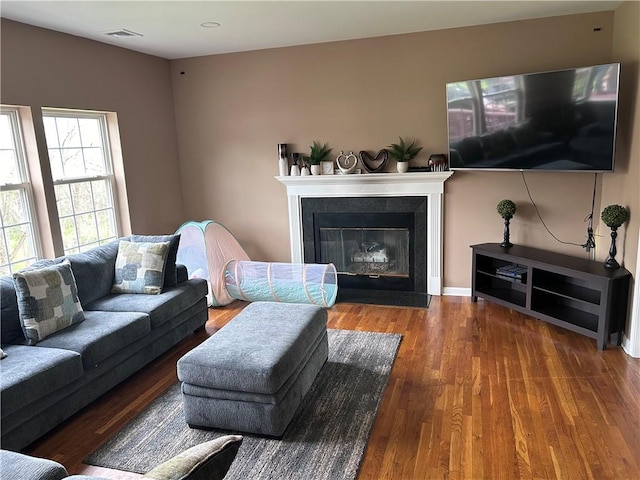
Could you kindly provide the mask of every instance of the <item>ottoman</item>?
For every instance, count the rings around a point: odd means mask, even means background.
[[[182,395],[186,422],[193,428],[215,428],[253,433],[273,437],[281,437],[296,411],[328,357],[327,314],[325,309],[312,305],[265,302],[253,302],[226,325],[204,342],[183,356],[177,363],[178,378],[182,383]]]

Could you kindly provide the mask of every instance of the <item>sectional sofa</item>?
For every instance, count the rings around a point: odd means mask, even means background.
[[[34,342],[27,334],[20,317],[14,277],[0,277],[1,313],[1,347],[5,357],[0,362],[0,379],[1,445],[3,449],[20,450],[52,429],[134,373],[203,325],[207,319],[206,280],[187,278],[186,267],[175,264],[179,236],[157,237],[131,237],[124,238],[86,252],[36,263],[29,269],[56,268],[69,263],[77,286],[77,297],[82,308],[82,320]],[[131,242],[170,241],[161,294],[112,293],[120,240]]]

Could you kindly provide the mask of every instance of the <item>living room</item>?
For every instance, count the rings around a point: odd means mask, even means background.
[[[445,84],[450,81],[621,62],[621,73],[615,172],[598,175],[595,201],[596,261],[605,261],[609,250],[609,231],[599,220],[599,212],[610,203],[628,207],[631,218],[618,234],[618,261],[637,277],[639,222],[634,212],[640,209],[638,186],[640,175],[638,53],[638,2],[628,1],[604,11],[317,44],[284,47],[170,60],[2,18],[2,104],[32,107],[35,117],[42,106],[116,112],[126,180],[130,229],[122,234],[171,234],[186,220],[214,219],[229,228],[253,260],[290,262],[290,237],[286,191],[277,179],[277,143],[287,143],[295,151],[306,153],[313,140],[327,142],[335,151],[378,151],[401,137],[417,139],[424,148],[417,165],[426,165],[428,154],[447,152]],[[511,198],[519,207],[511,223],[511,242],[574,256],[587,256],[582,248],[559,243],[548,235],[529,199],[520,172],[455,172],[444,184],[442,299],[435,298],[430,312],[447,309],[465,316],[476,315],[471,299],[472,244],[502,240],[502,220],[494,209],[501,198]],[[585,216],[591,211],[594,177],[586,173],[526,172],[526,181],[547,225],[558,238],[580,244],[585,241]],[[640,325],[636,285],[622,341],[626,356],[640,357]],[[61,254],[51,245],[49,258]],[[340,321],[356,325],[342,313]]]

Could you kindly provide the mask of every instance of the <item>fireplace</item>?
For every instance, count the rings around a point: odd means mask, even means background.
[[[431,295],[442,295],[442,224],[444,183],[454,172],[442,172],[391,173],[337,175],[286,176],[275,178],[286,186],[289,217],[291,261],[298,264],[307,261],[305,251],[306,236],[303,240],[303,203],[310,199],[337,199],[339,203],[336,213],[345,214],[354,213],[344,209],[354,209],[363,198],[368,202],[375,199],[392,206],[390,211],[374,214],[378,216],[399,213],[396,207],[398,203],[404,203],[412,197],[418,197],[417,201],[424,206],[425,214],[419,214],[418,226],[426,224],[424,240],[409,240],[409,255],[413,255],[414,269],[424,269],[424,275],[410,271],[414,285],[412,289],[391,290],[396,298],[407,292],[425,292]],[[367,237],[367,232],[372,232],[359,225],[348,225],[343,234],[352,246],[359,243],[362,253],[373,253],[380,245],[368,244],[369,241],[387,244],[387,255],[400,245],[401,239],[379,238],[383,233],[398,226],[390,225],[374,227],[374,238]],[[322,235],[328,239],[337,233],[342,226],[328,225]],[[374,280],[375,271],[367,275],[351,275],[354,282]],[[414,215],[414,227],[399,227],[408,230],[416,229],[416,213],[411,210],[399,212]],[[390,284],[402,281],[386,274],[386,279]],[[357,209],[357,217],[371,213]],[[362,230],[362,240],[354,236],[358,229]],[[375,257],[363,255],[355,259],[369,260]],[[385,258],[379,255],[374,258],[378,260]],[[426,290],[422,287],[426,281]]]
[[[426,242],[427,238],[427,197],[333,197],[329,198],[305,198],[301,199],[304,263],[334,263],[338,272],[339,300],[349,300],[370,303],[380,302],[407,305],[407,299],[412,297],[411,306],[424,306],[428,303],[427,288]]]

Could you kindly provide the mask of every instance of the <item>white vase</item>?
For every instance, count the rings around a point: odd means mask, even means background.
[[[314,175],[320,175],[321,173],[321,165],[317,164],[313,164],[315,165],[311,165],[310,170],[311,168],[311,174]]]
[[[397,162],[397,171],[400,173],[406,173],[408,170],[409,162]]]
[[[279,176],[287,176],[288,174],[288,162],[286,158],[280,158],[278,162],[279,172]]]
[[[299,165],[293,165],[291,166],[290,175],[293,176],[300,176],[300,170],[298,166]]]
[[[305,165],[301,170],[301,173],[299,173],[303,176],[307,176],[311,174],[308,166]]]

